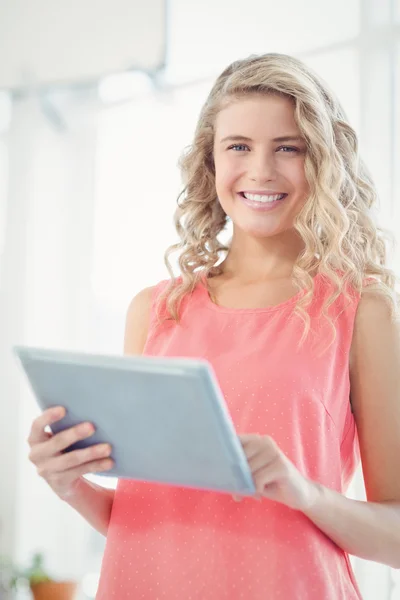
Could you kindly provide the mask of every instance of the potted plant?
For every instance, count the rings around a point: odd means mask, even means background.
[[[57,581],[51,578],[45,570],[44,565],[44,559],[42,553],[34,553],[31,564],[25,569],[20,569],[14,568],[12,577],[10,583],[10,588],[16,590],[22,584],[30,588],[34,600],[73,600],[75,596],[78,584],[74,581]]]

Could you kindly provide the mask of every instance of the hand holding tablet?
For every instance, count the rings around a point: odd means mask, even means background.
[[[93,435],[95,429],[91,423],[82,423],[71,428],[67,428],[54,435],[48,434],[45,430],[46,426],[54,427],[56,422],[65,417],[66,412],[64,407],[56,407],[47,409],[33,422],[28,440],[30,448],[29,458],[36,468],[38,473],[61,499],[67,499],[73,494],[81,477],[86,474],[106,471],[112,468],[114,463],[110,456],[112,450],[110,444],[100,444],[90,445],[86,448],[65,452],[68,447],[80,440],[84,440]]]

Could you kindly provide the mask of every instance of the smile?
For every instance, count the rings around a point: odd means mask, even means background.
[[[264,212],[273,210],[284,202],[288,195],[289,194],[284,193],[278,194],[265,194],[245,192],[239,192],[238,197],[246,206],[256,211],[260,212]]]
[[[274,202],[281,200],[288,195],[284,193],[276,194],[269,194],[251,193],[247,192],[239,192],[243,197],[253,202],[259,202],[263,203]]]

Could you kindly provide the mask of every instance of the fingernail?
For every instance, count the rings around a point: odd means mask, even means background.
[[[84,423],[81,427],[81,432],[85,434],[90,434],[94,433],[95,430],[92,424],[90,423]]]

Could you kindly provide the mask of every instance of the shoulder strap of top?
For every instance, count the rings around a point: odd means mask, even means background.
[[[158,302],[160,297],[167,287],[170,281],[169,279],[161,281],[155,285],[153,290],[151,302],[150,319],[150,329],[156,323],[158,322],[157,314],[157,310]]]

